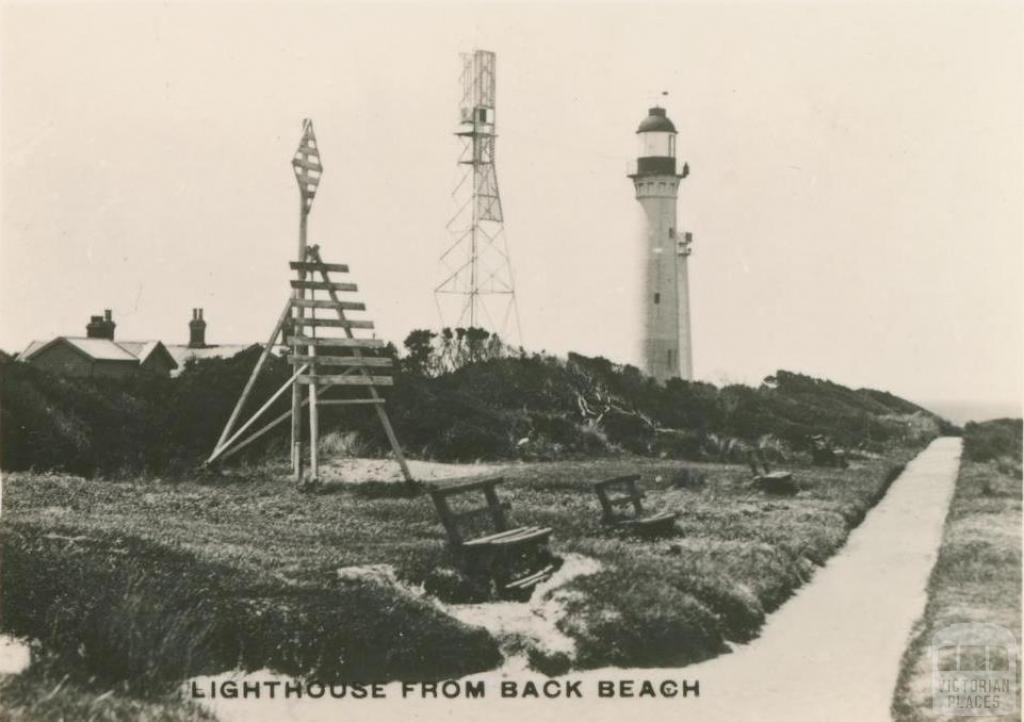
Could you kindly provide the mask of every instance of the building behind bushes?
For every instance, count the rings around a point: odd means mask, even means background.
[[[86,336],[59,336],[46,341],[34,341],[18,356],[19,360],[49,373],[78,378],[102,378],[125,379],[140,374],[163,377],[174,376],[181,372],[187,362],[200,359],[229,358],[246,349],[248,345],[230,344],[207,344],[206,339],[206,322],[201,308],[194,308],[188,325],[189,339],[187,344],[166,344],[158,340],[135,341],[115,339],[116,326],[111,309],[106,309],[103,315],[92,315],[86,327]]]

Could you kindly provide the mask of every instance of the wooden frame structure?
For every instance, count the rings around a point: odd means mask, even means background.
[[[642,502],[644,492],[637,486],[640,476],[635,474],[607,479],[593,483],[593,488],[601,504],[604,523],[628,529],[644,535],[666,534],[672,531],[678,514],[674,512],[650,513],[645,512]],[[625,514],[617,510],[621,507],[632,508],[632,514]]]
[[[527,593],[538,584],[550,577],[554,570],[550,553],[547,548],[552,528],[529,526],[511,527],[507,514],[509,505],[500,501],[495,488],[504,481],[503,476],[489,479],[430,490],[431,497],[456,557],[471,575],[486,576],[494,581],[500,594],[514,596],[521,593]],[[482,506],[459,512],[452,510],[450,503],[453,497],[475,493],[483,495],[486,503]],[[480,520],[493,528],[493,533],[480,536],[472,536],[463,530],[463,526]]]
[[[323,262],[318,246],[306,246],[307,220],[323,169],[311,120],[303,122],[303,136],[292,162],[300,192],[300,220],[298,257],[288,265],[298,275],[291,283],[292,292],[206,464],[225,459],[255,441],[287,419],[291,419],[291,457],[294,479],[300,484],[305,483],[302,447],[302,408],[309,406],[310,483],[319,482],[319,407],[330,405],[372,405],[384,430],[406,482],[412,484],[413,479],[377,388],[392,385],[392,377],[385,374],[393,365],[392,359],[374,354],[374,350],[384,348],[384,342],[375,338],[356,338],[353,329],[373,330],[373,321],[349,319],[345,312],[366,310],[364,303],[341,300],[338,293],[355,293],[358,289],[355,283],[333,282],[330,273],[348,273],[348,265]],[[268,356],[280,339],[291,348],[292,375],[246,422],[236,429],[240,415]],[[290,388],[292,392],[291,410],[278,416],[246,437],[241,436]],[[324,399],[320,393],[332,387],[360,387],[368,390],[368,397]],[[345,336],[320,336],[320,329],[341,329]],[[338,318],[324,318],[317,315],[318,310],[333,311]],[[317,292],[326,292],[327,298],[316,299]],[[320,276],[320,280],[307,279],[307,274]],[[308,391],[307,398],[303,399],[303,386]]]

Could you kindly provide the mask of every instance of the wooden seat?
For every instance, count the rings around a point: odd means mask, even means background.
[[[553,573],[552,557],[547,547],[552,532],[551,528],[532,526],[511,527],[507,515],[509,505],[498,499],[496,488],[503,480],[502,476],[480,481],[432,489],[430,494],[448,538],[449,543],[460,563],[470,574],[487,575],[493,579],[500,593],[514,596],[530,590]],[[451,502],[457,496],[482,493],[486,505],[465,511],[454,511]],[[478,522],[494,530],[483,535],[475,535],[466,528],[473,522]]]
[[[553,564],[548,566],[526,577],[521,578],[506,585],[506,589],[511,590],[527,590],[548,579],[554,571]]]
[[[753,485],[767,494],[784,495],[793,495],[799,490],[793,479],[793,474],[788,471],[772,471],[760,450],[749,450],[748,455],[748,461],[753,473]]]
[[[553,529],[537,527],[521,527],[465,542],[463,546],[478,546],[487,544],[494,545],[505,545],[529,543],[538,540],[547,541]]]
[[[602,507],[604,522],[610,525],[628,529],[640,534],[650,536],[671,533],[675,528],[676,512],[649,513],[644,510],[642,500],[644,493],[636,486],[640,475],[627,475],[594,482],[593,487]],[[623,507],[632,507],[632,511],[621,512],[616,509]]]

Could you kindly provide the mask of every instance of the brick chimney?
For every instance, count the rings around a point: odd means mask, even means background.
[[[206,323],[203,318],[203,308],[194,308],[191,321],[189,322],[190,340],[188,344],[189,348],[202,348],[206,347],[205,338]]]
[[[87,326],[87,337],[113,340],[116,326],[112,319],[112,311],[106,308],[102,316],[95,315],[90,317],[90,321]]]

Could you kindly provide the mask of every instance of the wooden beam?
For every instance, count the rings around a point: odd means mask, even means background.
[[[342,338],[310,337],[301,335],[288,337],[287,342],[290,345],[306,345],[329,346],[352,348],[383,348],[385,344],[384,340],[378,339]]]
[[[303,473],[303,466],[301,450],[302,427],[301,422],[301,410],[303,402],[299,385],[293,383],[292,392],[291,415],[291,439],[290,448],[294,479],[296,483],[301,484]],[[305,262],[308,255],[307,236],[308,215],[312,202],[312,197],[308,197],[308,185],[301,185],[302,178],[297,177],[300,182],[299,209],[300,221],[298,250],[296,263]],[[293,289],[292,294],[293,299],[304,297],[305,293],[302,289]],[[293,309],[297,312],[292,317],[301,319],[305,314],[304,309],[300,308],[296,309],[293,304]],[[306,272],[299,269],[299,280],[306,280]]]
[[[296,378],[297,383],[304,384],[322,384],[356,386],[389,386],[393,385],[393,378],[389,376],[336,375],[319,375],[315,376],[305,375],[301,375]]]
[[[285,411],[280,415],[245,439],[236,444],[228,450],[223,452],[219,458],[223,461],[260,438],[291,416],[291,411]],[[383,404],[385,400],[381,399],[366,398],[368,399],[318,399],[318,406],[369,404]],[[308,399],[302,399],[300,409],[308,404]],[[325,390],[332,385],[326,383],[320,390]]]
[[[315,356],[297,355],[290,358],[291,364],[301,364],[308,363],[312,365],[325,366],[344,366],[349,367],[356,366],[379,367],[392,367],[392,360],[387,357],[360,357],[350,356],[346,357],[330,356]]]
[[[504,476],[500,476],[464,483],[459,483],[448,486],[435,489],[431,493],[438,496],[443,497],[460,494],[472,491],[484,491],[497,485],[504,481]]]
[[[285,420],[291,416],[291,410],[284,412],[280,415],[245,439],[221,454],[220,459],[223,460],[228,458],[255,441],[260,438]],[[303,399],[302,403],[303,407],[308,402]]]
[[[391,446],[406,482],[411,488],[415,488],[415,483],[401,447],[383,404],[375,404],[373,408],[377,414]],[[372,399],[380,399],[377,390],[374,386],[369,386],[368,391]],[[345,321],[346,317],[343,309],[337,307],[336,311],[340,320]],[[320,271],[322,278],[325,282],[330,280],[327,272],[322,266]],[[313,256],[320,262],[319,249],[314,247]],[[338,300],[334,290],[328,289],[328,293],[333,300]],[[351,339],[353,335],[350,328],[345,328],[345,333]],[[359,368],[365,377],[369,375],[365,368]],[[361,355],[361,351],[357,348],[354,355]]]
[[[262,407],[254,413],[246,423],[241,426],[237,432],[221,445],[219,449],[215,451],[207,461],[207,463],[211,463],[221,456],[224,450],[228,447],[250,426],[287,390],[293,387],[293,382],[302,377],[301,375],[308,367],[304,366],[296,370],[295,374],[290,378],[266,401]]]
[[[318,403],[318,383],[309,384],[308,394],[309,408],[310,440],[310,470],[312,483],[316,483],[319,479],[319,458],[318,454],[319,432]],[[307,351],[315,358],[316,347],[311,347]]]
[[[289,263],[291,269],[308,272],[333,272],[346,273],[350,270],[347,264],[332,264],[317,262],[299,262],[293,261]]]
[[[301,319],[295,319],[295,327],[326,327],[356,329],[365,329],[370,330],[374,329],[374,322],[367,320],[350,320],[326,319],[308,317]]]
[[[384,399],[364,398],[366,399],[328,399],[318,400],[319,406],[363,405],[376,404],[381,404],[385,403]]]
[[[277,321],[271,334],[229,418],[210,458],[219,450],[233,430],[239,415],[254,386],[255,381],[275,342],[291,310],[291,299],[289,299]]]
[[[355,302],[328,300],[314,300],[302,298],[297,298],[292,301],[294,306],[301,308],[326,309],[332,309],[356,311],[362,311],[366,310],[365,304],[361,302]]]
[[[293,280],[290,282],[293,289],[322,290],[326,290],[330,289],[343,292],[356,292],[358,289],[356,284],[350,283],[341,283],[317,281],[305,281]]]

